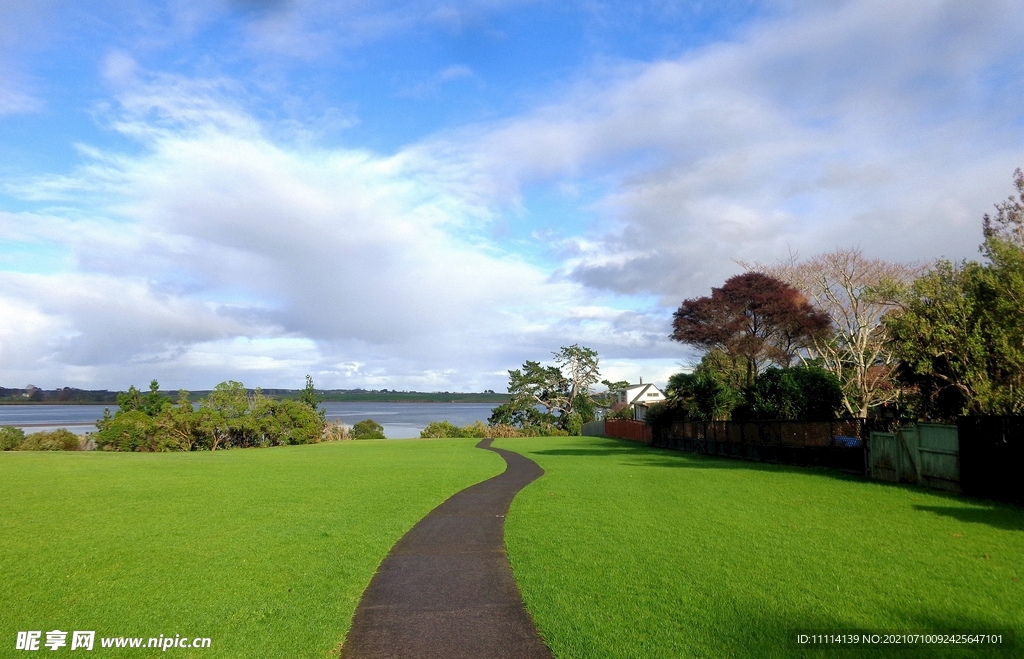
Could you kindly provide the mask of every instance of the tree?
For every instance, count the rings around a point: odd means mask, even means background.
[[[164,404],[171,402],[159,390],[159,382],[154,378],[150,384],[148,392],[144,394],[132,384],[126,392],[117,393],[116,402],[119,408],[118,413],[125,413],[135,411],[139,411],[151,417],[156,416],[161,410]]]
[[[530,425],[556,419],[560,427],[565,428],[568,422],[578,426],[594,417],[590,388],[599,379],[598,356],[594,350],[574,344],[553,353],[555,365],[545,366],[535,361],[526,361],[521,369],[509,370],[508,392],[513,396],[510,402],[495,409],[490,420],[491,423]],[[539,405],[546,409],[547,420],[535,408]]]
[[[164,443],[169,446],[174,446],[178,450],[189,451],[198,446],[210,444],[209,435],[211,431],[204,423],[203,415],[199,413],[193,408],[188,391],[181,389],[179,393],[177,405],[166,406],[163,411],[157,419],[157,431],[164,439]]]
[[[758,376],[754,384],[746,393],[746,402],[736,410],[734,418],[801,420],[833,420],[843,408],[843,391],[835,375],[821,368],[802,366],[788,369],[769,368]]]
[[[526,397],[513,398],[510,402],[494,407],[487,423],[492,426],[513,426],[522,430],[527,429],[536,429],[539,434],[546,434],[540,431],[545,428],[555,428],[558,420],[554,415],[538,410],[536,404]]]
[[[141,393],[134,385],[130,385],[129,389],[125,392],[119,392],[116,396],[116,403],[118,407],[118,414],[139,410],[142,404]]]
[[[912,283],[901,310],[886,317],[885,324],[891,338],[892,349],[901,363],[899,375],[905,383],[917,388],[919,417],[950,418],[966,412],[972,414],[1019,414],[1024,412],[1024,329],[1021,324],[1024,313],[1024,251],[997,238],[988,246],[994,257],[990,266],[967,260],[956,266],[948,261],[938,261],[932,270]]]
[[[801,262],[794,256],[773,266],[754,265],[759,269],[799,290],[830,319],[832,331],[815,334],[808,346],[807,357],[837,377],[843,387],[845,408],[851,416],[866,417],[871,409],[896,400],[900,394],[900,387],[894,386],[893,377],[897,362],[890,348],[881,318],[897,304],[900,293],[921,270],[920,266],[866,258],[859,248],[838,249]]]
[[[998,212],[995,218],[985,215],[983,219],[984,242],[980,249],[990,262],[986,264],[966,260],[956,265],[946,260],[938,261],[931,270],[914,281],[905,295],[900,311],[885,316],[884,324],[891,337],[892,349],[900,360],[899,374],[903,381],[917,389],[919,417],[948,418],[964,413],[975,414],[1011,415],[1024,413],[1024,294],[1024,205],[1011,198],[995,206]],[[1024,174],[1018,169],[1015,173],[1015,183],[1024,203]]]
[[[152,451],[155,425],[154,419],[138,408],[127,411],[120,410],[113,418],[106,418],[101,422],[102,426],[93,436],[97,446],[105,450],[122,451]]]
[[[129,451],[214,450],[220,448],[270,446],[319,442],[323,439],[326,425],[321,412],[302,402],[294,400],[277,400],[267,397],[259,388],[250,393],[242,383],[233,381],[222,382],[194,409],[187,391],[181,390],[176,404],[172,404],[160,391],[155,379],[151,384],[149,394],[143,395],[133,386],[118,396],[125,406],[113,416],[105,409],[103,419],[97,422],[98,431],[94,436],[98,446],[107,450]],[[154,410],[158,401],[161,407],[152,415],[146,410]]]
[[[674,315],[672,339],[708,350],[718,350],[733,362],[743,365],[745,386],[751,386],[755,377],[764,367],[772,363],[787,367],[817,337],[828,331],[830,323],[828,316],[813,307],[800,291],[778,279],[759,272],[749,272],[729,278],[721,288],[713,288],[711,296],[685,300]]]
[[[323,435],[326,422],[323,417],[323,410],[310,409],[308,405],[292,400],[274,401],[273,414],[278,434],[271,439],[268,435],[268,440],[273,445],[307,444],[319,442]]]
[[[305,386],[299,395],[299,402],[307,406],[319,414],[320,418],[324,421],[326,412],[318,407],[324,399],[323,395],[315,389],[311,376],[307,373]]]
[[[139,409],[149,416],[154,417],[159,414],[165,403],[169,402],[165,396],[159,390],[159,384],[157,380],[153,379],[150,384],[150,388],[148,393],[141,397]]]
[[[353,439],[385,439],[384,430],[380,424],[371,419],[367,419],[355,423],[352,428],[351,435]]]
[[[996,205],[997,213],[994,218],[987,214],[983,215],[983,231],[987,246],[992,239],[1000,239],[1018,247],[1024,249],[1024,173],[1019,167],[1014,174],[1014,182],[1018,192],[1018,200],[1011,196],[1005,201]],[[983,251],[988,255],[987,248],[983,246]]]
[[[682,373],[671,376],[667,391],[667,404],[678,412],[679,420],[689,419],[703,421],[729,420],[732,411],[741,400],[740,392],[708,371],[697,368],[693,374]]]

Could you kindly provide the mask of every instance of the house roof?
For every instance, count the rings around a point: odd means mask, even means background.
[[[663,396],[662,392],[652,383],[631,385],[624,390],[626,394],[626,403],[631,404],[636,402],[647,394],[651,390]]]

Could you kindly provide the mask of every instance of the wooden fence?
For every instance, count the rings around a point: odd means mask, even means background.
[[[808,466],[825,466],[883,481],[907,483],[1024,505],[1024,417],[961,417],[955,425],[912,423],[901,426],[892,421],[856,419],[825,422],[791,421],[754,421],[678,422],[652,436],[651,427],[641,421],[607,420],[584,425],[584,434],[628,439],[664,448],[758,461]]]
[[[626,420],[618,419],[608,419],[604,421],[604,428],[605,436],[636,441],[648,445],[652,443],[652,431],[651,426],[641,421]]]
[[[955,492],[960,492],[960,452],[957,426],[936,424],[915,423],[902,427],[891,433],[871,432],[868,444],[867,461],[867,474],[871,479],[915,484]]]
[[[653,445],[665,448],[765,462],[812,466],[824,466],[852,473],[864,474],[864,419],[821,421],[746,421],[678,422],[654,438]]]
[[[961,486],[964,493],[973,496],[1002,500],[1024,506],[1024,417],[961,417],[957,423],[959,437],[961,468]]]

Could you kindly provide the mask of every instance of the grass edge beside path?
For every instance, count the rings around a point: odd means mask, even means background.
[[[502,472],[505,463],[494,453],[474,449],[475,440],[383,440],[196,453],[0,453],[0,575],[0,642],[12,648],[18,630],[47,630],[95,630],[99,636],[206,636],[213,639],[210,650],[173,650],[177,656],[228,657],[275,656],[322,658],[340,646],[361,593],[393,544],[422,517],[457,491]],[[99,650],[98,656],[137,656],[139,650]]]
[[[979,657],[1024,656],[1024,509],[921,489],[870,482],[830,471],[762,464],[653,449],[628,441],[589,437],[500,439],[495,444],[535,460],[547,473],[515,498],[506,523],[506,543],[514,574],[540,632],[559,659],[594,657],[832,657]],[[995,652],[990,648],[914,647],[805,650],[791,642],[791,631],[800,628],[863,628],[896,630],[1012,628],[1018,637],[1013,652]]]

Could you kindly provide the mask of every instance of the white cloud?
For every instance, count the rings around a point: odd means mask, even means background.
[[[530,113],[495,124],[460,129],[408,149],[410,157],[461,183],[463,197],[516,204],[525,187],[587,181],[606,190],[582,211],[595,217],[587,251],[565,264],[577,282],[626,294],[653,293],[674,305],[684,296],[702,294],[738,269],[733,260],[770,260],[794,249],[806,254],[856,243],[873,254],[896,259],[971,255],[980,239],[979,216],[1007,193],[1012,170],[1024,163],[1019,99],[1024,87],[1024,5],[1010,0],[970,3],[851,1],[827,5],[799,4],[783,18],[755,24],[732,42],[716,44],[673,60],[621,66],[603,71]]]
[[[263,137],[259,125],[231,104],[217,102],[219,84],[162,76],[126,90],[113,126],[144,143],[145,152],[134,156],[82,149],[89,161],[72,174],[13,183],[10,189],[26,198],[78,201],[75,212],[54,208],[48,216],[2,215],[0,224],[22,240],[60,244],[73,253],[74,271],[45,275],[7,274],[0,278],[0,298],[26,307],[66,331],[43,351],[23,349],[40,370],[25,367],[25,378],[60,380],[56,364],[90,369],[95,378],[126,377],[186,378],[191,386],[208,386],[231,373],[260,377],[265,386],[293,383],[311,369],[322,375],[323,387],[388,382],[393,386],[496,388],[505,380],[491,375],[540,350],[545,351],[575,331],[599,335],[593,319],[573,319],[572,308],[587,299],[579,284],[551,279],[548,273],[481,239],[479,208],[412,172],[407,158],[390,158],[354,150],[313,150],[276,144]]]
[[[0,115],[21,114],[39,111],[44,107],[42,100],[25,91],[18,89],[14,83],[0,77]]]
[[[907,259],[974,255],[980,215],[1009,193],[1010,173],[1024,162],[1020,100],[1024,87],[1024,8],[1015,0],[963,3],[852,1],[795,4],[733,38],[674,59],[602,66],[524,115],[431,136],[392,155],[282,143],[275,128],[249,114],[249,91],[232,79],[146,73],[126,53],[110,50],[104,67],[119,103],[96,114],[141,146],[141,154],[80,147],[84,164],[72,173],[4,183],[9,193],[57,206],[34,214],[0,215],[0,228],[10,240],[68,251],[58,273],[0,274],[0,359],[18,381],[57,385],[71,380],[118,388],[156,376],[167,386],[209,386],[228,377],[266,386],[298,386],[307,371],[323,386],[379,386],[428,389],[500,389],[507,369],[575,341],[598,349],[612,379],[662,379],[690,354],[667,340],[670,309],[739,270],[734,260],[771,260],[793,248],[805,254],[856,243],[873,256]],[[380,13],[366,4],[325,5],[298,0],[247,7],[249,48],[308,59],[433,20],[457,31],[471,24],[478,4],[407,3]],[[532,222],[527,191],[541,187],[564,194],[590,223],[583,232],[556,226],[533,232],[550,261],[540,266],[491,237],[493,222]],[[177,31],[195,32],[228,6],[181,1]],[[431,84],[470,79],[473,71],[457,66],[437,72]]]

